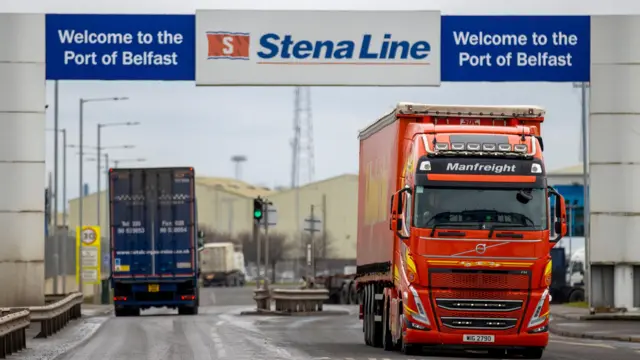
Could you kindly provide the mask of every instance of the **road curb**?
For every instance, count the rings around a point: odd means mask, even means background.
[[[627,342],[640,343],[640,337],[634,336],[617,335],[613,335],[593,334],[580,332],[560,329],[550,323],[549,328],[550,332],[556,335],[575,338],[579,338],[599,340],[619,341],[623,342]],[[561,316],[555,316],[559,318]]]
[[[598,320],[607,321],[640,321],[640,314],[631,314],[633,315],[616,313],[608,314],[582,315],[564,314],[552,313],[551,314],[552,317],[566,320],[579,321],[600,321]]]

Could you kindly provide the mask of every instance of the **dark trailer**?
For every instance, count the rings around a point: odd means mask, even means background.
[[[109,196],[110,200],[111,262],[111,284],[114,291],[114,304],[116,316],[139,315],[141,309],[156,307],[178,308],[179,314],[197,314],[199,302],[197,279],[198,271],[197,247],[198,242],[194,176],[194,168],[139,168],[135,169],[110,169]]]

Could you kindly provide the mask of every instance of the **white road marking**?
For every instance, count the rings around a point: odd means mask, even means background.
[[[214,328],[213,328],[210,335],[214,344],[214,347],[216,351],[218,359],[219,358],[223,358],[226,356],[226,352],[224,348],[224,345],[222,340],[218,334],[216,329]]]
[[[224,321],[218,321],[216,324],[216,326],[220,326],[225,323],[224,322]]]
[[[290,328],[299,328],[309,324],[310,323],[318,321],[322,319],[323,318],[317,317],[313,318],[299,319],[298,320],[288,326]],[[331,359],[329,358],[322,358],[325,359]]]
[[[602,348],[615,349],[615,347],[607,344],[597,343],[576,342],[565,341],[555,340],[549,340],[549,342],[558,343],[567,345],[584,346],[598,347]]]

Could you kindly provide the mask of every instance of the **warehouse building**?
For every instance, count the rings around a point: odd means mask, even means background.
[[[357,175],[347,174],[305,185],[296,190],[287,189],[277,192],[267,188],[252,185],[238,180],[225,178],[196,177],[196,188],[199,224],[204,228],[236,236],[242,233],[251,232],[253,221],[252,215],[254,198],[260,196],[268,198],[277,209],[277,224],[269,230],[283,234],[293,243],[302,243],[305,226],[303,220],[309,216],[313,204],[316,219],[327,218],[317,227],[326,230],[327,257],[342,259],[355,259],[357,216]],[[106,238],[105,230],[109,225],[107,191],[103,191],[99,194],[93,193],[83,198],[83,225],[99,225],[103,230],[103,237]],[[79,221],[79,202],[77,198],[69,202],[68,222],[71,230],[75,229]],[[100,222],[97,218],[98,196],[100,196]],[[315,232],[317,239],[324,239],[320,232]],[[288,257],[301,256],[292,252]],[[298,249],[293,244],[291,249]]]

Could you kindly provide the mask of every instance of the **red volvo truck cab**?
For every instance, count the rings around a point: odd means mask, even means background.
[[[547,184],[543,155],[543,144],[540,130],[545,110],[535,106],[461,106],[400,103],[395,109],[360,132],[359,201],[358,207],[357,282],[365,343],[369,345],[411,354],[427,347],[469,350],[486,350],[492,355],[517,354],[529,358],[541,358],[548,341],[549,287],[551,280],[550,250],[566,233],[565,199]],[[556,211],[550,213],[550,202]]]

